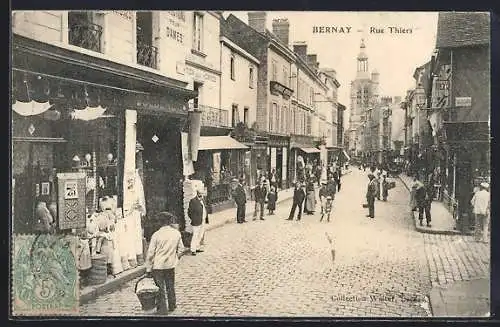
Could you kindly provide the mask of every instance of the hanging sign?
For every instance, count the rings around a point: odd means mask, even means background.
[[[60,190],[58,196],[58,228],[61,230],[84,228],[86,225],[85,204],[86,204],[85,198],[86,190],[86,173],[57,173],[58,183],[58,190]]]
[[[471,97],[456,97],[455,100],[455,106],[458,107],[469,107],[472,105],[472,101]]]

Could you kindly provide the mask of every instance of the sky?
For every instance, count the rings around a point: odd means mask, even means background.
[[[290,44],[299,41],[305,41],[308,46],[308,54],[317,54],[320,67],[326,67],[335,69],[337,73],[337,79],[341,84],[338,95],[338,100],[347,107],[346,117],[348,121],[350,100],[350,82],[355,79],[356,71],[356,58],[360,50],[361,39],[364,38],[370,71],[377,70],[380,74],[380,96],[400,96],[404,98],[406,91],[414,86],[413,74],[415,69],[429,61],[434,50],[437,28],[437,12],[317,12],[267,11],[267,23],[268,30],[272,31],[272,20],[276,18],[288,18],[290,25]],[[313,33],[314,26],[345,27],[351,27],[350,33]],[[225,18],[231,13],[248,24],[247,12],[241,11],[223,13]],[[391,33],[388,27],[399,27],[405,29],[411,29],[411,33]],[[372,27],[378,30],[383,28],[385,33],[369,33]]]

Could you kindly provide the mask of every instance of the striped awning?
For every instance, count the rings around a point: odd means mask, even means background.
[[[248,149],[249,147],[239,142],[233,138],[229,136],[201,136],[199,144],[199,150],[213,150],[236,149]]]

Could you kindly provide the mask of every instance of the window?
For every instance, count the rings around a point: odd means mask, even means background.
[[[69,44],[97,52],[103,52],[102,46],[103,40],[103,27],[102,15],[98,15],[90,11],[70,11],[68,14],[68,27],[69,33],[68,38]]]
[[[239,113],[238,106],[237,104],[233,104],[232,107],[232,127],[236,127],[239,121]]]
[[[287,87],[289,86],[289,82],[288,71],[287,67],[284,66],[283,69],[283,85],[287,86]]]
[[[230,59],[230,75],[232,80],[235,80],[235,59],[233,55],[232,55]]]
[[[203,15],[200,13],[196,12],[194,13],[193,30],[193,46],[194,50],[201,52],[203,51]]]
[[[272,63],[272,79],[273,81],[277,81],[278,80],[277,75],[277,65],[276,61],[273,60]]]
[[[255,68],[251,67],[249,69],[249,86],[250,88],[254,88],[254,69]]]
[[[244,118],[244,123],[247,127],[248,126],[249,120],[249,109],[250,108],[246,107],[244,109],[244,115],[243,120]]]
[[[269,131],[274,131],[276,123],[275,122],[276,117],[277,113],[277,105],[276,103],[272,103],[271,105],[269,117]]]
[[[307,115],[306,128],[306,135],[310,135],[311,133],[311,115],[309,114]]]

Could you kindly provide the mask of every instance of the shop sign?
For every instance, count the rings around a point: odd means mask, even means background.
[[[57,173],[59,194],[58,195],[58,226],[60,230],[82,228],[86,226],[85,204],[86,184],[86,177],[85,173],[62,173],[58,174]]]
[[[165,97],[155,95],[147,94],[140,94],[131,96],[130,97],[128,102],[132,104],[139,110],[146,110],[161,111],[173,113],[178,113],[187,114],[187,107],[183,105],[182,101],[176,101],[172,99]]]
[[[455,100],[455,106],[458,107],[469,107],[472,105],[472,101],[471,97],[456,97]]]
[[[195,79],[199,80],[215,82],[217,81],[217,79],[215,75],[208,72],[204,72],[199,70],[192,67],[186,66],[185,69],[185,73],[190,76],[193,76]]]

